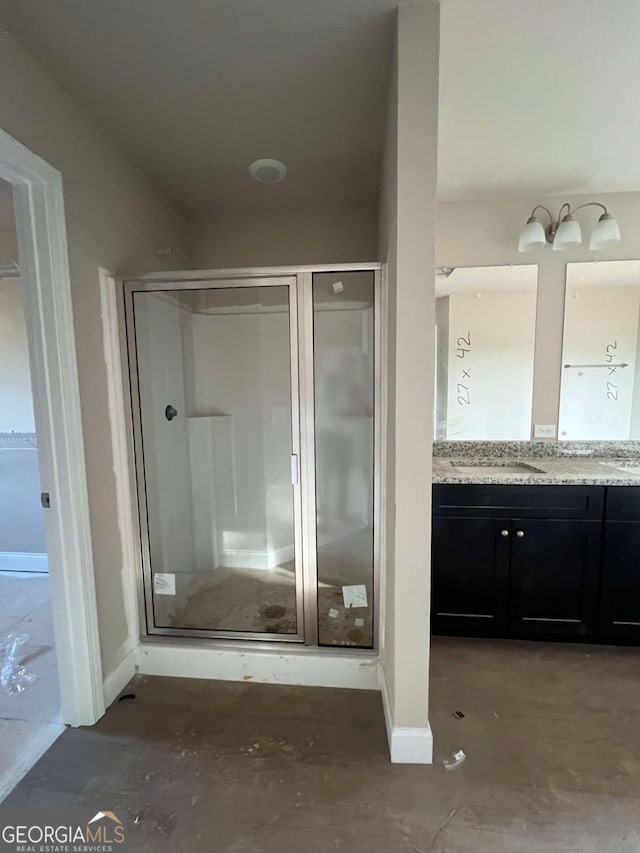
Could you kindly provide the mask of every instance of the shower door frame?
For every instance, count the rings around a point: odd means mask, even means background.
[[[380,600],[382,553],[382,484],[385,443],[382,420],[382,402],[386,392],[383,369],[382,340],[382,268],[379,262],[364,263],[178,271],[123,277],[125,341],[128,368],[134,484],[141,563],[137,575],[138,603],[142,642],[164,641],[168,638],[197,638],[210,645],[238,648],[245,644],[247,648],[284,649],[300,646],[319,652],[376,655],[380,646]],[[155,627],[153,617],[153,592],[147,511],[133,304],[133,293],[279,285],[288,286],[292,416],[292,454],[298,456],[298,480],[294,487],[294,530],[297,630],[294,634]],[[371,647],[318,645],[318,600],[317,589],[315,397],[313,324],[314,315],[312,286],[314,273],[353,272],[372,272],[374,278],[373,337],[374,344],[373,543],[373,596],[372,613],[373,643]]]

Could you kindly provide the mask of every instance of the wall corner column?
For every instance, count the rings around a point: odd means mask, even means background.
[[[397,60],[392,89],[381,207],[380,248],[386,267],[388,308],[387,371],[388,377],[386,495],[386,596],[384,621],[381,684],[392,761],[400,763],[432,763],[432,739],[428,716],[430,619],[431,495],[435,350],[435,304],[434,287],[436,206],[439,49],[439,4],[430,0],[400,6],[398,13]]]

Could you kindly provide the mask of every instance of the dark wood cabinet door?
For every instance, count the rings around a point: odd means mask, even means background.
[[[509,556],[510,522],[504,519],[476,518],[434,517],[433,523],[432,580],[432,628],[435,633],[480,636],[500,636],[506,627]]]
[[[568,636],[586,637],[595,636],[597,615],[601,528],[600,522],[550,519],[513,519],[511,531],[510,613],[511,633],[516,636],[544,636],[548,638]]]
[[[599,628],[600,638],[605,639],[640,643],[640,521],[606,521],[604,525],[604,533],[601,578],[601,594]]]

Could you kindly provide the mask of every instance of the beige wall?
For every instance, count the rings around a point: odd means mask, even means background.
[[[438,91],[439,6],[429,2],[399,8],[397,68],[391,100],[380,219],[380,253],[386,262],[389,296],[388,327],[388,422],[386,592],[383,659],[395,727],[422,728],[428,726],[428,668],[429,664],[431,468],[433,408],[435,298],[433,272],[434,262]]]
[[[0,432],[35,432],[27,337],[21,295],[21,283],[19,278],[0,279]],[[0,262],[17,261],[17,250],[15,230],[8,222],[0,231]]]
[[[104,672],[108,673],[120,662],[130,646],[123,596],[122,556],[120,547],[102,339],[98,275],[99,266],[115,272],[153,271],[164,266],[178,267],[188,265],[186,225],[180,212],[171,206],[142,173],[118,150],[107,133],[97,127],[66,93],[9,35],[3,32],[0,56],[0,126],[7,132],[61,171],[63,180],[84,429],[90,506]],[[175,252],[170,258],[157,259],[154,248],[172,246]]]
[[[20,290],[21,286],[20,279],[0,279],[0,432],[35,432],[27,337]]]
[[[588,250],[588,235],[599,214],[596,208],[580,212],[577,216],[582,225],[586,246],[556,253],[550,247],[527,253],[518,253],[517,248],[519,233],[535,204],[544,204],[556,214],[563,200],[576,205],[593,199],[579,196],[553,198],[521,196],[443,203],[438,204],[436,259],[437,266],[470,266],[533,263],[539,264],[539,274],[532,423],[558,424],[564,306],[565,276],[566,263],[574,261],[628,259],[640,258],[640,193],[599,194],[596,199],[605,204],[618,219],[622,233],[622,242],[611,249],[595,253]]]
[[[202,269],[303,264],[366,262],[377,259],[377,212],[373,207],[289,213],[261,214],[236,214],[220,217],[197,219],[192,223],[192,257],[194,267]]]

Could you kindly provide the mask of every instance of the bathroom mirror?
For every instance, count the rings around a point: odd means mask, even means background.
[[[436,275],[436,362],[434,434],[436,440],[530,440],[538,268],[536,264],[513,266],[471,267],[439,270]]]
[[[568,263],[567,269],[559,425],[559,437],[563,440],[623,440],[640,438],[640,348],[639,344],[640,322],[640,261],[600,261],[580,263]]]

